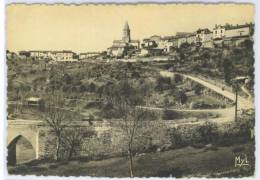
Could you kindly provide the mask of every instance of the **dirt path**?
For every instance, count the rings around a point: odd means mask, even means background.
[[[235,101],[235,94],[231,92],[223,90],[222,87],[219,87],[215,85],[205,81],[199,78],[192,76],[184,74],[180,74],[182,75],[186,78],[190,79],[200,84],[225,97],[233,101]],[[254,105],[252,101],[241,96],[238,96],[238,109],[249,109],[254,108]],[[164,71],[160,71],[160,74],[165,77],[171,77],[175,74],[172,72]]]

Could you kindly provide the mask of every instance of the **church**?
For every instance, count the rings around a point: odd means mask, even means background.
[[[127,21],[123,29],[123,33],[122,40],[114,40],[112,46],[108,48],[108,55],[112,56],[113,57],[121,58],[126,56],[130,56],[136,52],[140,47],[140,41],[138,40],[132,40],[131,38],[130,29],[128,23]]]

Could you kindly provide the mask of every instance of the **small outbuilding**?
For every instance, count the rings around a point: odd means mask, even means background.
[[[36,106],[43,107],[44,106],[44,102],[42,98],[36,97],[30,97],[26,99],[26,104],[29,106]]]

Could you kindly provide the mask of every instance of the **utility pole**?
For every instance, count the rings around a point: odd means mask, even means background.
[[[236,87],[235,92],[235,123],[237,120],[237,116],[238,102],[238,86],[236,82],[235,89]]]

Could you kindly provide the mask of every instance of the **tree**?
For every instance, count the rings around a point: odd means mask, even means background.
[[[182,90],[180,91],[179,92],[177,98],[181,104],[182,104],[186,103],[188,98],[184,91]]]
[[[198,84],[197,84],[194,86],[194,90],[195,94],[200,95],[203,89],[204,89],[202,85]]]
[[[144,124],[143,124],[147,114],[146,110],[139,108],[135,106],[130,106],[125,102],[121,102],[117,104],[118,110],[122,115],[122,121],[120,122],[120,126],[122,130],[123,133],[125,133],[125,140],[127,148],[129,161],[129,167],[130,177],[134,177],[134,173],[133,156],[133,151],[134,143],[138,140],[137,136],[141,133],[140,131]]]
[[[70,160],[73,156],[75,153],[76,155],[78,150],[79,152],[84,136],[85,138],[83,130],[81,127],[77,127],[77,126],[75,127],[70,127],[66,129],[63,132],[62,138],[62,142],[65,148],[68,152],[67,159]]]
[[[223,64],[224,74],[224,78],[226,83],[230,84],[232,71],[233,70],[233,66],[231,60],[229,59],[224,59]]]
[[[182,82],[182,76],[181,75],[176,73],[175,75],[174,73],[174,80],[176,84]]]
[[[137,137],[141,136],[145,121],[149,116],[146,110],[137,106],[142,102],[143,96],[142,97],[140,91],[136,90],[130,82],[126,78],[117,83],[106,86],[105,91],[106,100],[110,103],[109,107],[113,107],[117,115],[121,119],[117,122],[119,123],[119,127],[124,134],[123,138],[128,152],[129,166],[130,177],[133,177],[134,175],[133,156],[134,146],[140,139]]]
[[[66,124],[66,120],[70,119],[70,117],[68,113],[66,113],[66,112],[54,107],[49,107],[45,112],[44,116],[45,121],[54,133],[56,140],[55,158],[57,160],[61,159],[60,154],[60,150],[62,142],[62,133],[63,133],[67,123]]]

